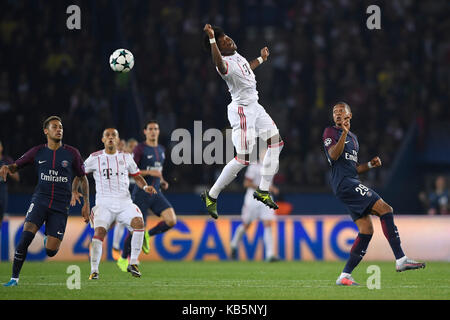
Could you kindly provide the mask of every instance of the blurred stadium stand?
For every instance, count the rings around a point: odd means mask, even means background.
[[[271,53],[268,62],[256,70],[261,103],[274,118],[286,143],[282,153],[280,171],[275,180],[287,200],[294,203],[293,213],[338,213],[345,212],[331,193],[328,183],[328,165],[322,150],[321,136],[324,128],[331,124],[331,105],[340,100],[348,102],[353,112],[352,130],[358,135],[361,146],[359,157],[361,163],[378,154],[384,166],[363,176],[363,182],[379,191],[398,213],[424,213],[416,195],[424,188],[427,174],[450,174],[450,2],[445,0],[425,1],[313,1],[271,0],[223,1],[116,1],[53,1],[3,1],[0,16],[0,41],[3,57],[0,61],[0,138],[7,154],[16,159],[31,146],[44,142],[41,125],[43,119],[52,114],[61,115],[65,129],[63,142],[76,146],[84,157],[101,148],[100,135],[105,126],[115,125],[123,138],[143,139],[141,131],[145,119],[153,118],[160,121],[161,143],[171,150],[170,134],[176,127],[192,130],[194,120],[203,120],[203,128],[227,129],[226,105],[231,101],[226,86],[217,74],[208,56],[201,48],[204,23],[219,25],[237,42],[239,52],[249,59],[257,57],[261,48],[267,44]],[[196,187],[211,185],[223,165],[174,165],[167,161],[164,174],[171,185],[167,197],[172,197],[177,212],[195,212],[201,204],[192,194],[189,201],[178,202]],[[113,74],[107,62],[110,53],[118,47],[126,47],[135,54],[136,65],[130,74]],[[35,183],[34,169],[25,169],[20,184],[11,183],[10,212],[15,212],[15,195],[31,193]],[[381,30],[367,30],[366,7],[378,3],[382,12]],[[81,30],[68,30],[66,8],[72,4],[80,5],[82,15]],[[237,211],[243,194],[238,194],[228,211]],[[242,181],[236,181],[228,190],[243,193]]]

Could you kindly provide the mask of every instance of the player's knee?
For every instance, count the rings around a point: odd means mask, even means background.
[[[393,209],[390,205],[386,204],[387,213],[393,213],[394,210]]]
[[[274,144],[278,144],[283,141],[280,135],[279,134],[278,132],[277,134],[276,134],[268,139],[266,140],[268,141],[266,141],[269,146]]]
[[[174,215],[170,217],[165,221],[168,226],[171,227],[175,226],[176,222],[177,224],[177,219],[175,215]]]
[[[94,235],[94,237],[102,241],[103,241],[104,237],[105,239],[106,233],[107,233],[105,228],[99,227],[97,228],[95,228]]]
[[[48,257],[52,257],[56,255],[58,251],[59,250],[53,250],[46,248],[46,254]]]
[[[388,204],[384,202],[383,203],[381,210],[380,215],[381,216],[388,213],[393,213],[393,208]]]
[[[142,218],[140,217],[136,217],[132,219],[131,223],[131,227],[134,229],[143,229],[144,227],[144,222]]]
[[[236,159],[238,161],[243,164],[248,165],[250,155],[248,154],[237,154]]]
[[[363,229],[359,232],[361,233],[369,235],[373,235],[374,231],[373,227],[372,225],[368,225],[363,228],[360,229]]]

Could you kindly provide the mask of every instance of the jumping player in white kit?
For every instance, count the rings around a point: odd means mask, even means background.
[[[228,107],[228,119],[232,128],[232,139],[237,155],[224,168],[212,188],[201,195],[209,214],[214,218],[218,219],[217,206],[217,199],[221,191],[236,178],[238,172],[249,164],[249,156],[258,136],[267,143],[268,150],[262,162],[261,179],[258,187],[253,194],[254,198],[273,209],[279,209],[270,196],[269,189],[273,176],[277,173],[279,165],[279,156],[284,144],[279,134],[279,130],[272,119],[258,102],[258,93],[256,89],[256,81],[253,70],[267,60],[269,53],[268,47],[261,48],[261,56],[249,62],[236,51],[237,47],[233,40],[220,28],[206,24],[204,28],[205,33],[204,46],[210,50],[217,72],[227,84],[232,100]]]
[[[131,155],[128,153],[122,152],[117,149],[119,142],[119,134],[117,130],[113,128],[106,128],[103,133],[102,141],[105,145],[105,149],[92,153],[84,162],[86,173],[92,173],[95,180],[96,190],[96,206],[91,209],[91,225],[94,229],[94,235],[92,240],[91,261],[91,273],[89,279],[98,279],[99,275],[99,265],[102,254],[102,246],[103,240],[110,226],[115,222],[124,224],[132,234],[133,232],[131,243],[131,253],[130,260],[127,271],[131,273],[133,277],[140,277],[141,274],[137,266],[137,260],[141,251],[145,230],[142,214],[138,207],[132,202],[129,190],[129,175],[133,176],[138,186],[148,193],[155,194],[156,190],[151,186],[147,185]],[[74,181],[73,190],[78,190],[78,180]],[[73,203],[77,200],[75,196]]]
[[[263,237],[265,250],[265,260],[269,262],[275,262],[280,260],[274,255],[274,246],[272,232],[272,225],[276,218],[274,210],[257,201],[253,197],[254,190],[256,190],[261,179],[261,160],[256,163],[251,163],[248,167],[245,174],[244,187],[247,188],[242,209],[242,224],[237,227],[230,244],[231,250],[231,258],[234,260],[238,260],[239,255],[238,250],[239,243],[253,221],[262,220],[264,227],[264,233]],[[279,192],[278,188],[271,184],[268,191],[277,196]],[[264,149],[260,154],[260,160],[264,159],[265,151]]]

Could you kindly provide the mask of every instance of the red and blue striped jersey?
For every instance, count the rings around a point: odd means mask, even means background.
[[[15,163],[19,169],[29,165],[34,164],[37,170],[38,181],[32,198],[32,202],[47,206],[50,208],[64,212],[67,212],[71,198],[72,180],[75,175],[80,177],[85,175],[84,165],[79,151],[74,147],[64,144],[59,148],[55,150],[48,149],[47,144],[43,144],[32,148],[19,158]]]
[[[324,130],[323,137],[324,151],[331,167],[331,179],[330,184],[335,194],[342,180],[347,177],[359,179],[357,171],[358,160],[359,144],[356,135],[349,131],[347,135],[343,152],[337,160],[332,160],[328,152],[331,147],[337,143],[342,134],[342,129],[333,125],[332,127],[328,127]]]

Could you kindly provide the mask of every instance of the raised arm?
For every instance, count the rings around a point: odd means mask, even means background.
[[[357,166],[357,173],[360,174],[364,173],[368,171],[372,168],[378,167],[382,165],[380,158],[377,156],[370,161],[366,163],[361,164]]]
[[[269,55],[269,51],[267,47],[265,47],[261,49],[261,56],[256,59],[255,59],[250,62],[250,66],[252,70],[253,70],[264,62],[268,60],[267,59]]]
[[[337,143],[331,147],[328,151],[330,158],[335,161],[340,157],[344,149],[345,145],[346,138],[349,131],[349,120],[345,119],[343,124],[341,125],[340,126],[343,130],[341,135]]]
[[[206,24],[203,30],[206,32],[210,40],[212,58],[214,63],[218,69],[222,74],[226,74],[227,72],[227,66],[225,62],[222,58],[222,56],[215,40],[214,30],[210,24]]]
[[[157,193],[156,189],[152,186],[149,186],[143,177],[139,174],[134,176],[133,176],[136,183],[138,187],[142,189],[146,192],[150,194],[155,194]]]

